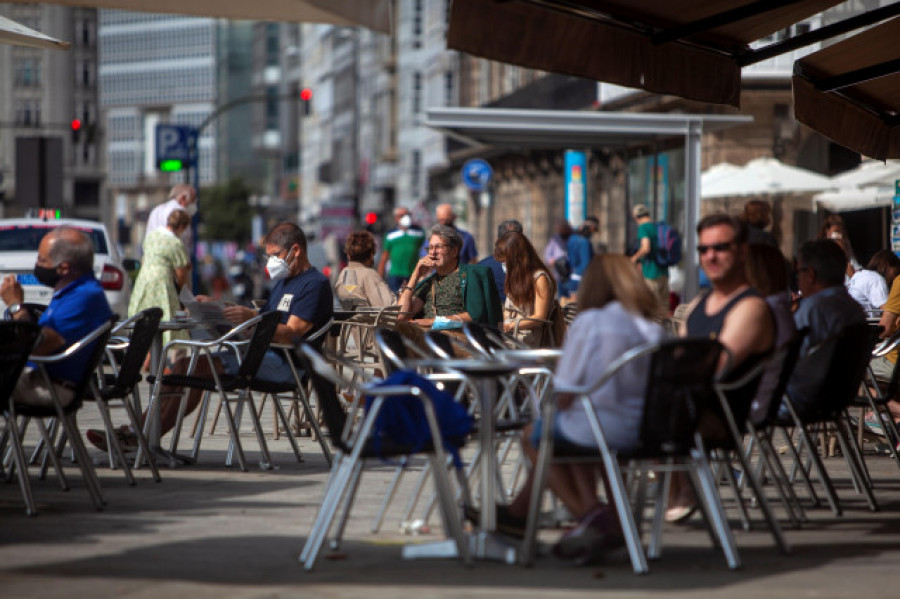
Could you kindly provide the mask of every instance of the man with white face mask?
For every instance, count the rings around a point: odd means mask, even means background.
[[[384,278],[392,292],[397,293],[401,286],[407,282],[418,261],[420,248],[426,239],[423,230],[413,225],[408,209],[404,207],[399,207],[394,210],[394,217],[399,227],[385,234],[382,246],[382,251],[378,266],[378,273]],[[386,267],[389,261],[390,265],[385,276]]]
[[[331,285],[327,278],[309,263],[306,236],[296,224],[283,221],[271,230],[265,240],[266,273],[275,283],[270,296],[261,312],[278,311],[282,317],[271,342],[282,344],[295,344],[310,333],[318,330],[333,317],[333,299]],[[258,379],[275,383],[290,383],[294,381],[293,374],[280,351],[269,348],[256,375]],[[179,389],[164,387],[160,395],[161,431],[162,436],[174,428],[180,402]],[[233,305],[223,308],[224,316],[234,324],[242,323],[257,315],[256,310],[247,306]],[[221,352],[215,360],[217,371],[233,374],[237,373],[239,366],[233,352]],[[202,396],[202,389],[192,389],[188,396],[185,414],[195,410]],[[198,376],[210,376],[208,360],[199,360],[194,372]],[[175,362],[173,370],[177,375],[187,372],[189,358],[182,358]],[[134,432],[120,428],[119,437],[128,446],[134,437]],[[209,301],[205,296],[197,296],[198,301]],[[323,337],[316,341],[321,346]],[[101,435],[93,435],[99,440]]]
[[[153,230],[166,227],[169,215],[176,209],[185,211],[192,219],[197,210],[197,194],[193,186],[188,184],[179,184],[174,186],[170,192],[168,201],[155,207],[151,212],[148,218],[145,236]],[[182,233],[181,238],[190,255],[192,253],[191,228],[189,227]]]

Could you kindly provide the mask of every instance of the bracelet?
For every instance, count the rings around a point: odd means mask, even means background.
[[[408,286],[401,286],[401,292],[405,290],[415,291],[414,290],[414,288],[410,286],[406,285]]]

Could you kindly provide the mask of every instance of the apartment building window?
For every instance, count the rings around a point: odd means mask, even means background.
[[[16,104],[16,124],[20,126],[33,127],[41,126],[41,110],[40,101],[36,100],[22,100]]]
[[[415,149],[412,153],[411,178],[411,192],[414,198],[420,198],[421,194],[421,152]]]
[[[422,0],[414,0],[413,7],[412,29],[413,45],[414,48],[421,48],[421,40],[423,29],[423,9]]]
[[[446,71],[444,77],[445,91],[444,106],[455,106],[456,104],[454,90],[454,75],[452,71]]]
[[[266,26],[266,66],[276,66],[280,64],[280,56],[279,23],[268,23]]]
[[[90,88],[92,85],[92,69],[90,61],[83,61],[81,65],[80,80],[81,85],[86,88]]]
[[[37,58],[26,58],[18,61],[15,70],[15,82],[17,86],[24,87],[38,87],[41,83],[41,60]]]
[[[266,89],[265,130],[277,130],[279,127],[279,97],[278,88],[274,86],[268,86]]]
[[[412,105],[413,114],[420,114],[422,107],[422,74],[416,71],[413,75],[413,96],[412,100],[413,106]]]

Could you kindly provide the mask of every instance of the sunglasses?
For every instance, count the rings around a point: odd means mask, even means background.
[[[703,244],[697,246],[697,251],[700,256],[711,250],[715,252],[723,252],[729,249],[734,243],[733,239],[732,241],[713,244],[707,245],[701,245]]]

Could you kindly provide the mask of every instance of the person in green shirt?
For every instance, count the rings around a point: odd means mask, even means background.
[[[401,286],[408,280],[419,259],[419,251],[425,239],[424,231],[417,227],[413,226],[408,209],[401,207],[394,210],[394,218],[399,226],[385,235],[378,267],[378,272],[385,280],[392,291],[396,294]]]
[[[657,244],[657,225],[651,221],[649,209],[644,204],[636,204],[633,209],[633,216],[638,228],[637,230],[639,245],[638,249],[631,257],[632,262],[636,264],[640,263],[642,275],[648,285],[654,293],[667,314],[669,310],[669,298],[668,267],[659,265],[655,259]]]

